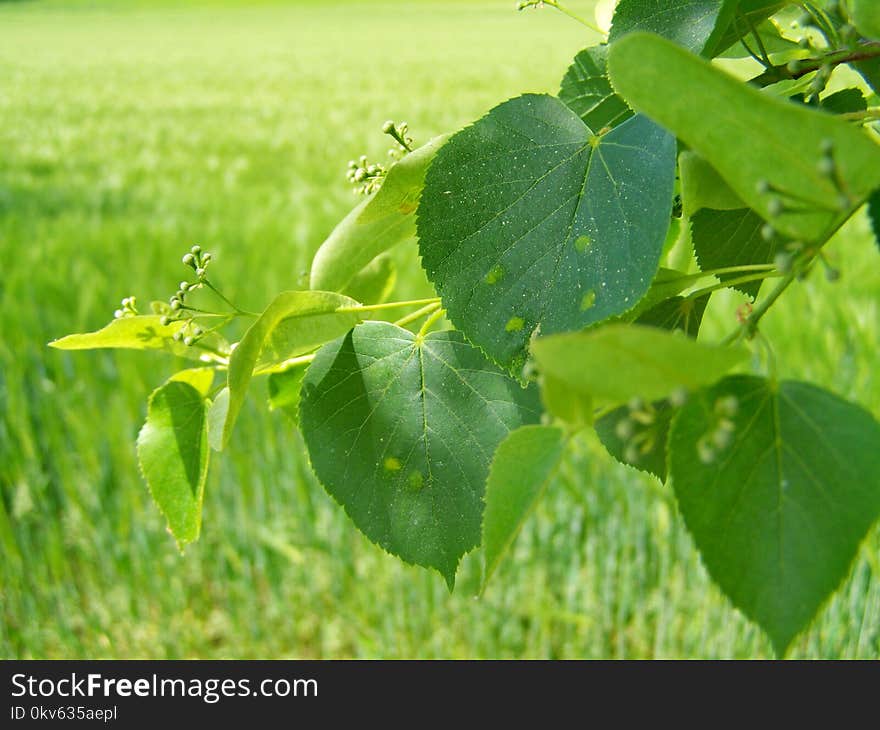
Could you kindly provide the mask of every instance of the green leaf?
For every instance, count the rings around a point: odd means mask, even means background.
[[[767,632],[780,656],[845,577],[861,541],[880,512],[880,424],[866,411],[814,386],[796,382],[775,383],[753,376],[733,376],[690,398],[674,420],[669,439],[670,474],[681,512],[712,577],[738,608]]]
[[[701,53],[706,47],[715,47],[715,43],[710,41],[714,36],[719,17],[725,7],[735,4],[728,0],[620,0],[616,8],[608,41],[613,43],[634,31],[648,31],[662,36],[694,53]]]
[[[360,321],[359,313],[336,310],[357,306],[357,302],[345,296],[331,292],[311,291],[290,291],[279,294],[247,331],[230,357],[228,376],[229,401],[220,442],[225,447],[245,399],[248,386],[259,363],[266,365],[301,355],[347,332]],[[262,372],[271,372],[273,368],[263,367]]]
[[[691,217],[692,240],[696,257],[701,269],[706,270],[734,266],[768,264],[772,263],[778,247],[776,240],[766,241],[761,233],[765,221],[750,209],[744,208],[733,210],[717,210],[702,208]],[[738,290],[753,298],[757,296],[762,281],[733,285]],[[718,279],[723,282],[742,277],[743,273],[718,274]]]
[[[880,248],[880,187],[872,193],[869,199],[867,210],[878,248]]]
[[[597,420],[595,426],[598,437],[607,450],[617,461],[654,475],[665,482],[667,470],[666,446],[671,421],[676,409],[665,399],[653,402],[650,407],[642,406],[635,410],[628,405],[618,407]]]
[[[342,292],[355,275],[378,256],[402,240],[415,234],[415,213],[428,165],[448,137],[440,135],[404,157],[390,168],[380,189],[357,206],[337,225],[315,254],[310,275],[310,289]]]
[[[761,37],[767,51],[771,54],[797,46],[796,44],[783,38],[773,24],[763,22],[787,4],[778,0],[728,0],[717,22],[713,37],[704,50],[703,56],[713,57],[721,54],[747,35],[750,46],[756,46],[749,30],[754,27]]]
[[[643,117],[633,117],[602,136],[594,136],[581,119],[558,99],[544,95],[525,95],[501,104],[476,123],[454,135],[441,150],[428,172],[417,219],[423,267],[441,295],[450,321],[499,363],[513,369],[524,360],[530,337],[537,328],[544,334],[578,329],[631,309],[646,292],[657,268],[671,214],[675,159],[675,140]]]
[[[591,395],[574,391],[566,384],[545,373],[540,377],[541,399],[545,410],[554,417],[559,419],[573,429],[581,429],[591,426],[594,420],[594,405]]]
[[[169,382],[183,382],[189,384],[199,392],[203,397],[207,398],[210,393],[216,371],[213,367],[203,367],[201,368],[192,368],[179,371],[174,374],[169,378]]]
[[[852,20],[856,27],[864,37],[871,39],[880,41],[880,4],[875,0],[849,0],[849,7]]]
[[[702,320],[710,295],[705,295],[693,298],[676,296],[665,300],[645,311],[635,320],[635,324],[655,327],[668,330],[678,330],[693,338],[697,337]]]
[[[679,173],[684,215],[689,218],[703,207],[718,210],[733,210],[745,207],[742,199],[734,193],[714,168],[699,155],[690,149],[679,154]]]
[[[479,543],[485,482],[494,451],[512,429],[539,420],[540,408],[536,388],[525,389],[493,365],[457,331],[435,331],[422,338],[390,323],[366,322],[319,351],[304,380],[300,408],[300,423],[313,467],[320,481],[367,537],[406,562],[438,569],[452,589],[460,557]]]
[[[500,562],[514,541],[526,519],[531,513],[550,481],[561,459],[565,445],[565,431],[554,426],[527,425],[512,431],[498,447],[492,462],[486,486],[482,534],[484,561],[483,590]]]
[[[765,16],[757,23],[753,21],[753,25],[770,59],[777,64],[803,55],[803,51],[796,42],[783,36],[778,25],[772,21],[766,19],[773,12],[780,7],[782,3],[772,3],[759,14]],[[751,57],[749,50],[754,52],[758,51],[757,43],[746,22],[736,17],[735,22],[731,23],[728,31],[720,39],[716,48],[721,50],[709,55],[737,59]],[[742,41],[743,37],[748,45],[748,50]]]
[[[632,116],[632,112],[623,100],[614,92],[608,79],[606,70],[607,46],[594,46],[581,51],[576,55],[572,64],[563,78],[558,97],[581,118],[588,128],[597,132],[606,127],[613,127]]]
[[[209,460],[205,412],[206,402],[203,394],[183,378],[168,382],[153,392],[149,399],[147,417],[137,439],[137,451],[140,467],[155,502],[167,520],[168,528],[181,548],[197,539],[200,531],[203,498]]]
[[[823,98],[820,103],[822,109],[833,114],[842,114],[859,112],[867,110],[867,102],[861,90],[857,88],[846,88],[831,94]]]
[[[373,304],[385,302],[393,290],[397,277],[397,268],[394,260],[387,254],[383,254],[377,257],[353,277],[343,289],[342,293],[363,304]]]
[[[225,444],[224,439],[224,429],[228,414],[230,399],[230,391],[228,386],[222,388],[208,408],[207,416],[208,441],[210,448],[218,452],[223,450]]]
[[[827,113],[771,97],[731,77],[662,38],[642,33],[632,34],[612,46],[609,56],[609,67],[616,90],[637,110],[646,114],[675,133],[714,167],[734,191],[758,215],[770,220],[772,207],[780,197],[785,209],[773,219],[777,231],[802,241],[819,240],[844,221],[880,183],[880,146],[859,129]],[[832,178],[821,173],[817,164],[825,142],[831,141],[836,168],[849,193],[845,206]],[[761,181],[769,184],[769,192],[762,187]]]
[[[300,363],[281,372],[271,374],[268,379],[269,405],[272,410],[279,409],[298,426],[299,420],[299,407],[303,382],[309,363]]]
[[[161,325],[161,317],[157,315],[138,315],[115,319],[101,329],[90,333],[72,334],[50,342],[49,347],[65,350],[78,350],[111,348],[145,350],[163,350],[177,356],[198,360],[203,358],[204,351],[193,347],[189,347],[173,339],[173,335],[185,327],[186,323],[182,321],[174,321],[166,325]],[[228,350],[228,345],[220,338],[212,334],[210,343],[222,351]]]
[[[865,81],[875,93],[880,94],[880,57],[875,57],[862,61],[856,62],[849,64],[861,75]]]
[[[680,334],[641,325],[611,324],[582,332],[540,337],[533,343],[532,352],[541,369],[573,389],[610,402],[626,401],[634,397],[653,400],[667,396],[680,388],[693,389],[713,382],[733,367],[747,358],[749,352],[742,348],[705,345]]]

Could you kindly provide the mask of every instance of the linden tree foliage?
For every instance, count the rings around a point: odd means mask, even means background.
[[[187,275],[170,298],[140,313],[135,297],[126,297],[105,327],[51,342],[59,350],[114,348],[159,351],[180,367],[150,397],[135,450],[151,495],[181,548],[199,537],[211,449],[236,448],[233,427],[250,393],[285,415],[290,429],[298,429],[317,479],[370,541],[405,561],[438,571],[451,589],[463,554],[482,548],[483,590],[553,480],[573,435],[592,431],[614,460],[667,480],[709,573],[735,606],[764,629],[777,653],[783,655],[846,575],[864,537],[880,513],[880,425],[872,413],[812,384],[780,380],[762,319],[787,290],[822,268],[831,282],[840,276],[823,257],[831,236],[854,215],[867,216],[880,243],[880,3],[869,0],[800,3],[763,0],[619,0],[605,41],[577,53],[556,95],[528,94],[501,102],[473,124],[416,145],[406,122],[385,122],[390,161],[350,160],[346,176],[361,200],[316,249],[308,289],[266,295],[262,312],[242,309],[213,284],[211,255],[195,244],[182,258]],[[435,290],[418,299],[395,301],[396,270],[388,250],[409,240]],[[519,7],[552,8],[602,32],[554,0],[524,0]],[[606,29],[613,1],[598,6],[596,19]],[[713,295],[724,288],[738,290],[735,303]]]

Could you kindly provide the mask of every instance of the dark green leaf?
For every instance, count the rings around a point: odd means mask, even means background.
[[[512,429],[539,420],[540,408],[536,388],[525,389],[485,359],[478,349],[468,344],[458,331],[433,332],[422,338],[389,323],[369,322],[320,349],[303,382],[299,419],[314,470],[326,489],[343,507],[360,530],[378,545],[408,562],[437,569],[452,588],[460,557],[479,543],[485,482],[494,451]]]
[[[663,301],[644,312],[635,320],[635,324],[645,325],[670,330],[680,330],[690,337],[695,338],[697,337],[702,320],[710,295],[705,295],[692,298],[676,296]]]
[[[692,240],[696,257],[701,269],[706,271],[725,267],[766,264],[772,263],[777,249],[776,239],[766,240],[760,233],[766,222],[749,208],[733,210],[717,210],[702,208],[691,217]],[[740,291],[753,298],[757,296],[761,281],[733,285]],[[723,282],[742,277],[744,273],[719,274],[718,279]]]
[[[613,457],[620,462],[657,476],[661,481],[665,481],[667,469],[666,460],[666,445],[671,421],[675,410],[668,400],[659,400],[649,406],[640,406],[635,410],[628,405],[614,409],[596,421],[595,427],[599,439]]]
[[[833,114],[842,114],[863,111],[867,110],[867,102],[861,90],[856,88],[847,88],[829,95],[822,99],[820,103],[821,108]]]
[[[353,209],[336,227],[314,255],[310,277],[310,289],[342,292],[356,274],[378,256],[402,240],[415,235],[415,218],[413,214],[416,210],[427,168],[437,151],[447,139],[441,135],[408,154],[390,168],[380,189]]]
[[[478,122],[453,136],[438,154],[427,175],[417,219],[423,267],[441,295],[451,321],[498,362],[512,368],[523,360],[531,335],[539,326],[542,334],[575,330],[631,309],[646,292],[657,268],[671,214],[675,158],[675,140],[643,117],[633,117],[602,136],[594,136],[577,115],[556,98],[542,95],[525,95],[498,106]]]
[[[820,240],[850,215],[880,183],[880,146],[858,128],[830,114],[766,95],[663,39],[647,34],[632,34],[612,46],[609,55],[609,68],[615,87],[636,110],[643,112],[674,132],[717,170],[744,203],[765,219],[773,218],[773,224],[780,233],[801,241]],[[830,142],[837,175],[824,175],[817,163],[826,144]],[[779,201],[785,205],[780,215],[771,217],[771,211]],[[843,197],[834,178],[839,178],[848,193]]]
[[[757,45],[750,32],[752,27],[758,32],[767,51],[771,54],[789,48],[795,44],[782,38],[774,25],[763,22],[787,4],[778,0],[728,0],[717,24],[712,40],[708,43],[703,56],[712,57],[719,55],[743,38],[754,51]]]
[[[490,578],[512,544],[526,519],[531,513],[547,486],[561,459],[565,445],[565,434],[561,428],[528,424],[512,431],[498,447],[492,462],[486,486],[482,534],[482,543],[484,550],[484,572],[482,586],[483,591]]]
[[[168,528],[181,548],[197,539],[200,531],[203,497],[209,459],[205,413],[206,403],[204,396],[184,378],[170,381],[153,392],[149,401],[146,421],[138,436],[137,449],[139,464],[153,499],[168,522]]]
[[[710,574],[737,606],[768,633],[778,654],[782,654],[844,578],[862,540],[880,511],[880,424],[866,411],[814,386],[795,382],[774,383],[758,377],[733,376],[690,398],[673,422],[669,443],[669,470],[680,508]]]
[[[735,0],[620,0],[614,14],[609,39],[612,43],[635,31],[648,31],[664,37],[694,53],[716,48],[716,26],[719,22],[719,14],[726,17],[721,21],[726,29],[729,8],[735,5]],[[732,45],[735,39],[726,45]]]
[[[863,61],[855,62],[851,64],[875,93],[880,94],[880,57],[874,57]]]
[[[595,46],[583,50],[578,53],[563,79],[558,97],[577,114],[591,130],[597,133],[605,127],[613,127],[632,116],[632,112],[621,98],[614,92],[607,77],[606,63],[607,53],[607,46]]]
[[[874,233],[875,241],[880,249],[880,187],[872,193],[869,199],[867,208],[868,216]]]

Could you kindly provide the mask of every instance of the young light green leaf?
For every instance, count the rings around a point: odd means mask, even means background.
[[[208,367],[192,368],[179,371],[174,374],[169,378],[169,382],[183,382],[190,385],[206,399],[209,395],[216,371],[214,368]]]
[[[641,325],[610,324],[597,328],[575,333],[560,334],[536,339],[531,349],[540,369],[575,390],[609,402],[621,402],[636,397],[648,400],[663,398],[680,389],[694,389],[713,382],[748,357],[748,351],[739,347],[721,347],[699,343],[681,334]]]
[[[679,172],[682,202],[684,215],[689,218],[703,207],[718,210],[732,210],[746,207],[741,198],[735,194],[712,166],[693,150],[686,150],[679,154]]]
[[[173,321],[166,325],[161,324],[161,317],[157,315],[138,315],[115,319],[101,329],[90,333],[72,334],[50,342],[49,347],[65,350],[77,350],[110,348],[148,350],[163,350],[177,356],[200,360],[205,352],[197,348],[189,347],[173,339],[173,335],[185,327],[185,321]],[[222,351],[229,346],[224,341],[214,337],[213,344]]]
[[[274,410],[279,409],[298,426],[299,420],[299,407],[303,380],[308,369],[309,363],[302,362],[295,365],[283,371],[270,374],[268,380],[269,401],[270,409]]]
[[[566,384],[544,372],[540,380],[541,400],[547,413],[567,424],[570,428],[581,429],[591,426],[594,420],[594,403],[591,395],[574,391]]]
[[[456,134],[441,150],[428,172],[417,218],[423,267],[441,296],[451,322],[498,362],[513,369],[524,360],[530,337],[537,328],[544,334],[578,329],[631,309],[646,292],[657,268],[671,214],[675,159],[675,140],[644,117],[633,117],[604,135],[595,136],[572,110],[551,96],[530,94],[505,102],[476,123]]]
[[[632,112],[623,100],[614,92],[608,79],[606,70],[607,46],[594,46],[578,52],[563,79],[558,97],[579,116],[590,129],[597,133],[605,127],[613,127],[632,116]]]
[[[710,58],[720,55],[746,36],[750,46],[754,46],[755,42],[751,31],[753,27],[758,33],[765,48],[771,54],[796,47],[794,43],[783,38],[771,23],[765,21],[787,4],[778,0],[727,0],[721,13],[712,36],[707,43],[703,53],[704,57]]]
[[[696,257],[701,269],[708,270],[726,267],[772,263],[778,247],[776,238],[768,240],[761,236],[765,221],[750,209],[742,208],[735,210],[717,210],[702,208],[691,217],[692,240]],[[734,284],[733,287],[753,298],[757,296],[762,281]],[[718,274],[718,279],[723,282],[742,277],[741,273]]]
[[[793,638],[809,623],[818,609],[845,577],[861,541],[880,512],[880,424],[866,411],[814,386],[796,382],[775,383],[753,376],[733,376],[691,397],[673,421],[668,447],[670,474],[681,512],[711,576],[739,609],[766,630],[778,654],[783,655]]]
[[[356,311],[338,311],[358,305],[353,299],[332,292],[310,291],[290,291],[279,294],[247,331],[230,357],[228,376],[229,400],[220,443],[227,443],[245,398],[248,386],[256,368],[261,361],[266,364],[303,354],[330,340],[335,339],[355,326],[361,320]]]
[[[530,515],[551,479],[561,459],[565,445],[565,432],[556,426],[526,425],[512,431],[498,447],[491,465],[486,486],[482,533],[482,543],[484,551],[483,592],[492,575],[514,541],[526,519]]]
[[[849,0],[849,7],[852,20],[856,27],[864,37],[875,40],[880,41],[880,4],[875,0]]]
[[[168,528],[181,548],[197,539],[200,531],[203,499],[209,460],[205,412],[206,402],[203,394],[183,378],[167,382],[150,396],[146,421],[138,436],[137,451],[140,467],[155,502],[167,520]]]
[[[639,406],[636,410],[627,405],[619,407],[606,414],[597,420],[595,426],[598,437],[607,450],[618,461],[656,476],[665,483],[667,470],[666,457],[666,447],[671,420],[676,410],[667,399]]]
[[[404,157],[390,168],[380,189],[353,209],[336,227],[314,255],[310,277],[310,289],[342,292],[356,274],[378,256],[402,240],[415,234],[415,213],[428,165],[448,137],[440,135]]]
[[[208,407],[207,416],[208,443],[211,449],[219,452],[223,450],[225,443],[223,439],[225,422],[226,423],[230,400],[230,391],[228,386],[222,388]]]
[[[745,203],[784,234],[805,242],[817,240],[843,222],[880,183],[880,146],[859,129],[827,113],[768,96],[744,84],[670,42],[651,34],[633,33],[612,46],[609,56],[609,68],[614,86],[634,108],[646,114],[670,130],[706,159]],[[835,174],[827,175],[819,159],[830,153]]]
[[[734,38],[725,46],[718,48],[718,42],[728,28],[737,0],[620,0],[614,14],[609,39],[612,43],[635,31],[648,31],[662,36],[694,53],[706,53],[710,56],[734,43],[738,38]]]
[[[389,254],[382,254],[368,264],[350,280],[341,293],[363,304],[373,304],[385,302],[393,290],[397,277],[397,268],[394,260]]]
[[[536,388],[525,389],[491,363],[457,331],[437,331],[421,337],[389,323],[367,322],[319,350],[304,379],[300,408],[300,425],[315,473],[329,493],[343,506],[354,523],[368,538],[405,561],[438,570],[452,588],[460,557],[479,543],[485,482],[494,451],[511,430],[540,418],[540,407]]]

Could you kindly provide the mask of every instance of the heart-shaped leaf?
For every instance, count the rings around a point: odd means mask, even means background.
[[[578,329],[631,309],[646,292],[657,269],[671,213],[675,159],[675,139],[643,117],[633,117],[599,137],[563,102],[547,95],[526,95],[501,104],[478,122],[456,134],[439,152],[427,175],[417,218],[423,266],[443,299],[450,321],[499,363],[512,369],[524,360],[531,334],[538,328],[544,334]]]
[[[452,588],[461,555],[479,544],[485,482],[495,449],[513,428],[537,421],[541,412],[536,388],[525,389],[491,363],[457,331],[440,331],[421,337],[389,323],[367,322],[320,350],[305,377],[301,393],[300,423],[313,467],[324,487],[344,508],[358,528],[381,547],[408,562],[437,569]]]
[[[599,131],[606,127],[613,127],[632,116],[632,112],[620,96],[615,93],[607,76],[607,46],[595,46],[579,51],[562,81],[558,97],[577,114],[591,130]]]
[[[767,631],[778,654],[783,654],[796,634],[807,625],[823,602],[845,577],[863,537],[880,512],[880,425],[868,412],[812,385],[795,382],[776,383],[752,376],[732,376],[690,398],[674,420],[669,438],[669,471],[682,514],[711,575],[738,608]]]

